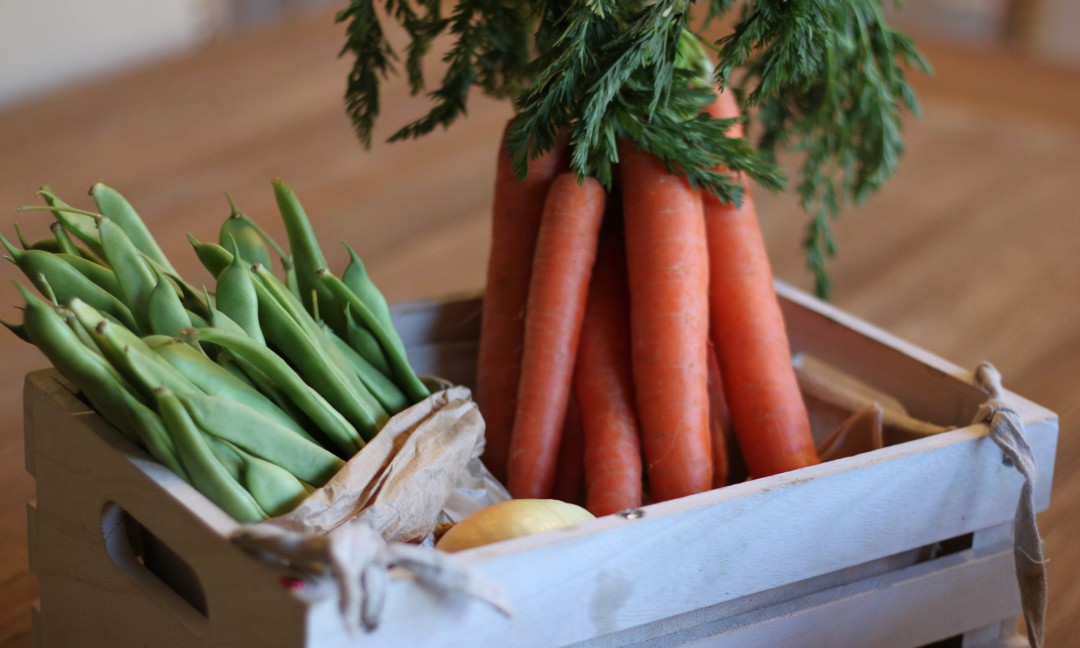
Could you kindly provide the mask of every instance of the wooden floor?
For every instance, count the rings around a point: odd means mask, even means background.
[[[190,56],[0,113],[0,232],[12,239],[16,221],[31,239],[46,236],[46,218],[13,208],[38,202],[34,191],[45,182],[70,203],[90,207],[86,190],[99,179],[121,190],[143,214],[181,272],[197,282],[205,278],[183,235],[213,238],[228,209],[222,191],[229,191],[241,207],[279,234],[269,179],[284,177],[299,193],[323,241],[347,240],[357,249],[392,302],[480,287],[488,242],[487,220],[497,137],[510,108],[478,98],[471,104],[469,121],[419,142],[379,146],[367,153],[356,143],[340,101],[348,63],[336,59],[343,35],[324,15],[209,46]],[[1080,589],[1071,582],[1080,567],[1080,478],[1080,442],[1074,433],[1080,405],[1080,72],[1014,59],[998,52],[967,52],[924,43],[938,71],[934,78],[917,80],[925,116],[908,124],[909,149],[897,178],[865,207],[847,213],[837,227],[840,255],[833,267],[836,305],[964,367],[989,359],[1003,372],[1006,386],[1061,414],[1062,426],[1052,508],[1039,519],[1047,546],[1050,586],[1048,646],[1063,646],[1080,633]],[[29,606],[37,591],[27,566],[26,502],[34,497],[34,484],[23,468],[21,389],[25,372],[46,365],[39,352],[6,333],[0,334],[3,375],[0,393],[0,645],[30,646]],[[758,204],[777,276],[799,287],[811,285],[798,247],[804,220],[789,195],[758,195]],[[385,99],[383,133],[424,109],[397,84]],[[5,263],[0,270],[0,319],[17,322],[16,268]],[[330,248],[330,264],[341,268],[345,251]]]

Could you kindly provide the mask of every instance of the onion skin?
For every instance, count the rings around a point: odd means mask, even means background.
[[[580,506],[553,499],[511,499],[489,506],[470,515],[456,524],[442,536],[436,544],[436,548],[448,552],[455,552],[504,540],[575,525],[596,517]]]

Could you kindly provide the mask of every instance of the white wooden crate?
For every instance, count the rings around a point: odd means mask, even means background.
[[[429,592],[404,575],[392,579],[382,624],[372,632],[351,638],[342,627],[331,588],[287,588],[287,572],[248,557],[225,539],[237,524],[187,484],[152,460],[86,407],[51,369],[28,375],[25,396],[27,468],[37,479],[37,498],[29,507],[31,569],[40,581],[40,600],[34,610],[35,645],[332,647],[401,646],[707,645],[712,646],[919,646],[947,639],[964,646],[1024,646],[1014,629],[1020,609],[1011,549],[1011,524],[1022,480],[980,426],[968,426],[984,397],[968,372],[779,283],[793,348],[897,398],[912,415],[958,429],[788,473],[642,508],[637,517],[608,516],[582,525],[457,554],[504,587],[516,611],[509,620],[480,602]],[[471,298],[398,305],[395,320],[417,369],[469,385],[474,371],[480,300]],[[1040,473],[1035,493],[1038,511],[1048,507],[1057,434],[1056,415],[1010,392],[1036,456]]]

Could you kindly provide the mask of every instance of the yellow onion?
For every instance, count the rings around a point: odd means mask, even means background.
[[[471,514],[450,528],[437,542],[436,548],[450,552],[458,551],[513,538],[578,524],[596,517],[580,506],[553,499],[511,499],[487,507]]]

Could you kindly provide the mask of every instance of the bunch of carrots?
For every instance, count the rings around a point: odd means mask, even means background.
[[[531,163],[524,180],[514,174],[503,137],[494,194],[492,242],[485,294],[475,395],[488,428],[484,462],[516,498],[553,498],[582,502],[595,516],[693,494],[750,477],[767,476],[817,463],[808,417],[796,380],[789,345],[754,207],[748,192],[738,207],[692,187],[683,176],[671,173],[660,160],[622,141],[617,183],[609,194],[597,180],[570,173],[565,142]],[[708,110],[713,118],[738,117],[738,107],[728,94],[720,93]]]

